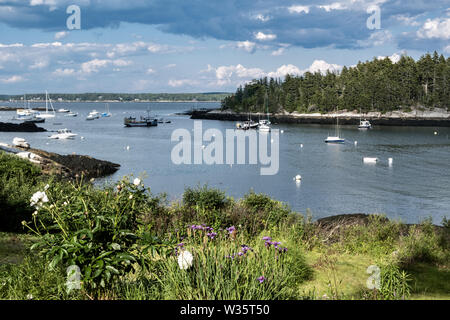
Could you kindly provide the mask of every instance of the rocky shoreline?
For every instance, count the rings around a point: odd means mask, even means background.
[[[107,176],[112,174],[119,170],[120,165],[112,162],[97,159],[84,155],[62,155],[38,149],[19,147],[21,146],[13,146],[2,143],[0,145],[0,150],[9,153],[14,154],[21,158],[29,161],[37,165],[41,168],[43,174],[52,175],[56,175],[63,178],[74,179],[82,176],[87,179]]]
[[[355,112],[348,112],[344,111],[336,113],[323,114],[317,113],[303,114],[295,112],[291,113],[284,112],[270,115],[270,120],[274,123],[303,124],[326,124],[330,125],[336,123],[336,117],[339,117],[339,123],[343,125],[358,125],[361,118],[369,120],[373,125],[388,126],[422,126],[445,127],[450,127],[450,112],[442,109],[426,110],[414,109],[410,112],[394,111],[383,114],[379,112],[373,112],[362,114]],[[238,113],[228,110],[216,110],[208,111],[202,110],[192,111],[191,119],[213,120],[232,121],[243,121],[248,120],[249,113]],[[267,116],[262,113],[251,113],[250,116],[253,119],[265,118]]]
[[[36,124],[31,122],[15,123],[8,123],[0,122],[0,132],[43,132],[47,131],[46,129],[36,126]]]

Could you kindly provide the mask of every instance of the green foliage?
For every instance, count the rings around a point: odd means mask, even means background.
[[[43,300],[78,299],[82,298],[81,293],[75,291],[68,293],[66,289],[66,281],[65,272],[62,268],[58,268],[51,270],[46,262],[38,257],[30,255],[26,257],[20,265],[0,265],[0,299],[15,300]]]
[[[317,72],[313,73],[307,72],[301,76],[295,77],[287,75],[284,80],[263,78],[258,80],[254,80],[243,87],[239,87],[234,95],[225,98],[222,102],[222,109],[230,109],[240,112],[265,112],[263,100],[266,93],[270,112],[276,112],[283,109],[289,112],[318,112],[325,113],[339,109],[370,111],[386,112],[401,109],[408,111],[414,106],[450,108],[450,89],[449,85],[450,73],[450,60],[434,52],[433,56],[428,53],[416,61],[411,57],[403,55],[397,63],[393,63],[389,58],[381,59],[374,58],[372,61],[360,62],[355,66],[350,68],[344,67],[340,74],[328,72],[324,74]]]
[[[280,244],[277,248],[272,245],[268,246],[263,239],[248,239],[237,228],[236,232],[227,230],[219,231],[213,239],[206,233],[211,230],[206,227],[202,229],[195,229],[189,232],[188,237],[183,240],[183,247],[177,250],[178,255],[159,262],[159,280],[163,294],[166,299],[188,299],[197,300],[201,299],[256,300],[295,298],[297,285],[305,280],[309,274],[307,266],[300,252],[290,253],[290,251],[285,252]],[[192,265],[186,270],[181,270],[177,260],[180,253],[185,251],[192,253],[193,257]]]
[[[393,264],[389,264],[381,267],[380,282],[380,286],[379,293],[382,299],[387,300],[405,300],[410,297],[411,288],[410,284],[411,280],[411,276],[406,272],[401,270],[397,265]]]
[[[31,217],[32,210],[29,205],[29,201],[35,187],[40,181],[40,169],[28,161],[19,158],[15,156],[0,152],[0,231],[22,231],[20,222]]]
[[[143,263],[142,251],[138,250],[137,244],[138,218],[139,213],[146,209],[149,196],[143,186],[131,184],[126,177],[115,187],[109,187],[104,190],[95,189],[92,185],[81,183],[68,183],[54,184],[46,191],[49,201],[40,205],[33,217],[33,221],[27,225],[33,232],[39,236],[39,241],[31,247],[36,250],[48,261],[50,269],[60,266],[67,267],[74,265],[80,267],[84,289],[96,294],[132,270],[134,263]]]

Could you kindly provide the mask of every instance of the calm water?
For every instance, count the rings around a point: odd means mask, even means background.
[[[260,176],[259,165],[173,165],[170,157],[172,149],[176,144],[170,141],[172,131],[177,128],[193,129],[193,121],[186,116],[175,116],[175,112],[184,111],[197,106],[192,103],[110,103],[112,117],[89,121],[84,118],[93,108],[103,113],[105,106],[101,103],[54,103],[55,108],[66,107],[80,114],[75,118],[65,117],[60,114],[41,125],[49,130],[68,128],[79,135],[75,141],[48,140],[49,133],[0,133],[0,141],[11,143],[15,136],[26,138],[33,147],[64,154],[71,153],[84,154],[121,164],[121,169],[108,179],[116,180],[125,175],[146,173],[145,183],[151,187],[154,193],[167,192],[170,199],[179,198],[185,187],[206,183],[226,191],[228,195],[239,198],[251,189],[268,194],[274,198],[288,203],[294,209],[303,213],[309,208],[315,218],[344,213],[385,213],[389,217],[412,223],[431,216],[435,223],[440,223],[444,216],[450,217],[450,128],[390,127],[376,127],[369,131],[361,131],[351,126],[342,126],[342,135],[349,141],[343,145],[328,145],[323,142],[327,135],[334,132],[333,126],[305,125],[279,125],[273,126],[285,132],[280,135],[280,172],[274,176]],[[163,124],[150,128],[123,128],[123,117],[130,115],[145,115],[146,107],[150,107],[151,113],[172,121],[172,124]],[[203,121],[203,129],[216,128],[222,130],[234,128],[235,122]],[[363,164],[362,157],[377,157],[381,160],[375,165]],[[13,112],[0,112],[0,121],[8,121],[14,116]],[[293,179],[296,174],[302,175],[302,182],[297,185]],[[198,107],[213,107],[219,105],[202,103]],[[394,158],[392,167],[387,164],[390,157]]]

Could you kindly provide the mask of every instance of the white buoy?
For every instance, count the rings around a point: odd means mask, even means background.
[[[390,166],[391,165],[393,164],[393,158],[389,158],[388,161]]]
[[[281,130],[281,133],[284,133],[284,130]]]
[[[295,181],[301,181],[302,179],[301,175],[296,175],[294,178]]]
[[[363,160],[364,163],[376,163],[378,160],[378,158],[364,157]]]
[[[205,145],[202,145],[202,149],[205,149]]]
[[[83,136],[79,137],[82,139],[80,140],[84,140],[84,137]]]
[[[275,140],[271,139],[271,143],[275,142],[273,141]]]
[[[303,148],[303,144],[300,144],[300,148]]]
[[[435,130],[434,135],[437,135],[439,133],[436,131]]]
[[[358,143],[357,141],[354,141],[354,142],[355,147]]]
[[[126,146],[126,150],[130,150],[130,146]]]

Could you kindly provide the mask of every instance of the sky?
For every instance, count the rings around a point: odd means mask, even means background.
[[[102,0],[0,0],[0,94],[19,94],[49,91],[57,93],[108,92],[134,93],[147,92],[157,93],[204,92],[234,92],[238,86],[254,79],[266,76],[283,78],[286,74],[301,75],[307,71],[315,72],[340,71],[343,66],[354,66],[360,61],[388,57],[395,63],[404,53],[416,59],[428,52],[438,51],[446,57],[450,56],[450,0],[322,0],[313,1],[291,0]]]

